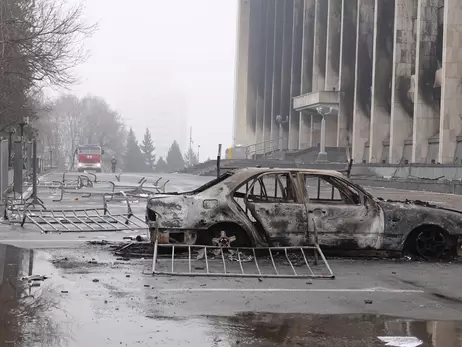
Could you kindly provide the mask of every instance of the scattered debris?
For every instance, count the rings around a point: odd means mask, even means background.
[[[30,281],[28,282],[35,281],[43,281],[47,279],[48,279],[48,277],[41,275],[33,275],[29,276],[26,276],[21,278],[22,281]]]
[[[126,277],[129,278],[131,276],[128,274],[126,274]]]
[[[96,283],[99,282],[99,279],[93,279],[92,281]]]
[[[371,300],[367,299],[363,301],[365,302],[363,303],[367,304],[371,304],[374,302]]]
[[[61,293],[65,294],[70,293],[66,290],[62,290]]]
[[[98,245],[102,246],[110,244],[110,242],[106,240],[95,240],[93,241],[88,241],[87,243],[91,245]]]

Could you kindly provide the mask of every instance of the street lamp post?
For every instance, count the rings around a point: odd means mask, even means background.
[[[200,160],[200,145],[198,145],[197,156],[197,161],[199,164]]]

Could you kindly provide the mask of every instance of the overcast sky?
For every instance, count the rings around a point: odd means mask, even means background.
[[[215,157],[218,143],[226,147],[232,144],[236,24],[237,0],[84,0],[87,21],[99,21],[99,31],[85,44],[91,53],[90,58],[75,71],[81,81],[72,91],[80,96],[91,94],[102,97],[123,116],[128,126],[133,127],[140,141],[146,127],[152,131],[158,149],[157,154],[162,156],[173,140],[178,140],[184,152],[189,143],[189,126],[192,126],[195,151],[200,144],[201,160]]]

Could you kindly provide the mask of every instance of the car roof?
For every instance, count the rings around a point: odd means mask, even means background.
[[[322,170],[312,169],[290,168],[268,168],[250,167],[248,168],[237,169],[233,170],[231,175],[221,182],[216,184],[219,186],[224,183],[228,188],[232,190],[239,186],[244,182],[250,178],[256,176],[260,174],[285,171],[301,173],[317,175],[323,175],[332,177],[336,177],[344,179],[347,178],[339,172],[334,170]]]
[[[234,170],[236,174],[241,173],[246,173],[251,176],[258,174],[285,171],[297,172],[310,174],[333,176],[342,178],[346,177],[338,171],[334,170],[323,170],[315,169],[293,168],[266,168],[252,167],[250,168],[246,168]]]

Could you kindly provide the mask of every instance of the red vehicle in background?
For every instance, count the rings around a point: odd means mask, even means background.
[[[102,156],[104,152],[100,146],[96,145],[80,145],[77,149],[77,168],[80,173],[86,170],[94,170],[98,172],[102,172]]]

